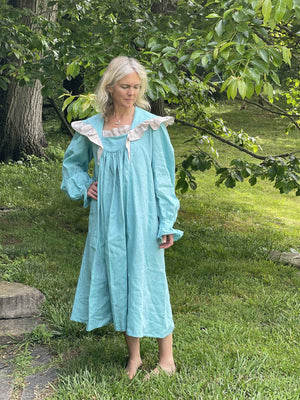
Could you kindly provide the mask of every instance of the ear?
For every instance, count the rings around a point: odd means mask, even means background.
[[[114,89],[110,86],[107,86],[106,89],[109,93],[112,93],[112,89]]]

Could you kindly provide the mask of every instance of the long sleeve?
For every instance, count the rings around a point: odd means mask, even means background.
[[[63,177],[61,188],[65,194],[73,200],[84,200],[84,207],[88,207],[90,203],[90,198],[87,197],[87,191],[93,180],[88,173],[89,163],[93,157],[92,146],[91,142],[85,137],[77,133],[76,132],[71,142],[66,151],[63,162],[63,167],[62,171]]]
[[[174,235],[174,241],[182,238],[183,232],[173,228],[175,222],[177,217],[177,213],[179,209],[179,201],[175,194],[175,164],[174,151],[166,128],[164,124],[161,124],[159,129],[153,132],[153,147],[152,164],[156,197],[157,201],[159,223],[158,238],[161,239],[163,235],[172,234]]]

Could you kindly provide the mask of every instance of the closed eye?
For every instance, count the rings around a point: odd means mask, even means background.
[[[128,85],[121,85],[121,88],[126,89],[130,88],[132,86]],[[141,85],[137,85],[132,88],[136,89],[140,89]]]

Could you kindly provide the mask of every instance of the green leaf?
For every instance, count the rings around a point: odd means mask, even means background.
[[[189,55],[186,54],[182,56],[178,59],[177,64],[179,65],[183,63],[189,59]]]
[[[279,77],[275,72],[271,72],[271,77],[274,82],[279,86],[280,86],[280,81]]]
[[[220,92],[222,93],[230,84],[233,79],[234,78],[230,77],[226,79],[223,83],[221,87],[221,88]]]
[[[164,68],[165,69],[167,73],[172,73],[174,69],[174,67],[173,62],[172,64],[169,60],[165,59],[162,59],[162,61]]]
[[[162,49],[162,53],[166,54],[165,53],[175,54],[176,56],[177,50],[173,47],[167,46],[169,47],[166,47]]]
[[[247,37],[249,37],[249,27],[247,22],[243,22],[238,24],[236,29],[238,30],[236,31],[246,34]]]
[[[275,19],[276,23],[280,22],[284,16],[286,11],[286,0],[278,0],[276,5],[275,8]]]
[[[267,63],[260,59],[254,59],[250,61],[252,62],[251,63],[257,71],[261,73],[266,74],[269,72],[269,68],[268,63]]]
[[[234,99],[236,96],[237,95],[238,83],[237,79],[233,79],[229,85],[227,89],[227,93],[228,97]]]
[[[282,64],[282,58],[280,50],[276,49],[278,48],[271,48],[273,47],[269,48],[270,56],[271,54],[271,59],[273,63],[276,67],[280,67]]]
[[[259,95],[261,91],[263,85],[263,81],[260,81],[255,87],[255,91],[257,95]]]
[[[268,171],[268,175],[270,180],[273,181],[275,178],[277,174],[277,171],[276,166],[273,165]]]
[[[203,67],[206,67],[208,65],[209,61],[209,57],[208,55],[204,55],[201,60]]]
[[[250,68],[247,71],[247,76],[248,76],[252,79],[258,84],[259,84],[261,76],[257,71],[256,69]]]
[[[74,78],[80,73],[80,67],[78,63],[76,62],[72,62],[72,63],[68,65],[67,70],[67,75],[71,76],[70,75]]]
[[[81,104],[81,108],[82,112],[85,112],[91,105],[91,101],[92,100],[88,99],[86,100]]]
[[[242,98],[244,99],[246,95],[247,91],[247,85],[245,81],[243,80],[239,79],[237,84],[238,90]]]
[[[246,97],[249,99],[251,99],[254,93],[254,85],[252,81],[248,80],[247,81]]]
[[[161,51],[163,47],[163,45],[159,43],[157,43],[155,44],[151,47],[152,52],[153,51],[154,52]]]
[[[215,30],[218,36],[220,37],[223,33],[225,29],[225,24],[224,20],[221,20],[216,24],[215,29]]]
[[[254,186],[257,182],[257,178],[255,176],[251,176],[253,177],[249,178],[249,182],[251,186]]]
[[[0,76],[0,88],[5,91],[7,90],[7,84]]]
[[[195,181],[191,181],[190,180],[189,185],[192,190],[196,190],[197,189],[197,185]]]
[[[236,182],[234,178],[230,175],[231,176],[228,176],[224,183],[227,188],[232,188],[236,186]]]
[[[262,3],[262,11],[264,19],[264,22],[267,23],[269,21],[272,9],[272,4],[271,0],[263,0]]]
[[[207,84],[210,80],[211,78],[215,76],[215,73],[214,72],[210,72],[210,73],[206,75],[203,81],[204,84]]]
[[[186,178],[180,178],[177,182],[176,186],[176,190],[179,190],[180,188],[181,193],[184,193],[188,190],[189,186],[185,179]]]
[[[239,54],[243,55],[245,51],[245,45],[244,45],[237,43],[236,45],[236,49]]]
[[[203,52],[201,51],[194,51],[191,55],[190,59],[194,60],[196,59],[200,59],[203,54]]]
[[[213,58],[216,59],[218,55],[219,49],[219,48],[220,47],[216,46],[213,52]]]
[[[212,18],[210,19],[216,18],[220,18],[220,15],[219,15],[215,13],[210,13],[212,14],[209,14],[205,17],[208,18]]]
[[[273,87],[269,82],[265,82],[263,86],[263,90],[266,95],[270,98],[273,98]]]
[[[287,47],[283,46],[281,48],[284,62],[290,65],[291,67],[291,53],[289,49]]]
[[[71,96],[67,97],[65,101],[64,100],[62,109],[63,110],[73,101],[75,97],[74,96]]]
[[[136,38],[135,41],[135,43],[138,47],[143,48],[145,47],[145,43],[146,44],[144,39],[140,38]]]
[[[262,58],[261,59],[267,63],[269,62],[269,57],[268,52],[264,49],[259,49],[258,51],[258,55]]]
[[[167,83],[167,86],[170,92],[176,96],[178,95],[178,89],[176,85],[172,83]]]
[[[229,47],[235,44],[235,42],[228,42],[224,44],[220,47],[219,51],[221,52],[228,48]]]
[[[148,48],[152,49],[153,46],[157,44],[157,39],[155,37],[151,37],[148,41]]]
[[[300,5],[296,5],[295,4],[294,9],[296,16],[297,19],[300,20]]]

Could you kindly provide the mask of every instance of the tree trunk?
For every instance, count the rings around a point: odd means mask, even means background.
[[[39,157],[43,155],[43,148],[46,144],[46,141],[42,123],[42,110],[43,102],[41,90],[42,88],[40,81],[35,80],[32,85],[19,86],[17,82],[11,81],[6,92],[1,91],[0,112],[0,161],[6,162],[10,159],[17,160],[23,155],[35,155]],[[17,8],[28,8],[37,14],[42,14],[42,16],[51,20],[55,20],[57,13],[56,7],[47,8],[48,0],[13,0],[8,3]],[[26,19],[23,24],[33,28],[30,20]]]
[[[32,87],[28,86],[21,87],[13,81],[9,86],[6,98],[6,117],[3,131],[1,133],[0,156],[0,160],[6,162],[10,159],[17,160],[25,154],[33,154],[40,157],[44,154],[42,148],[46,143],[42,122],[42,110],[43,100],[41,92],[41,85],[40,81],[36,80]]]
[[[176,11],[177,7],[177,0],[154,0],[151,5],[151,11],[156,14],[161,13],[165,14],[166,15],[171,14]]]
[[[164,99],[162,98],[160,98],[154,101],[150,101],[151,108],[151,112],[156,115],[163,116],[165,116],[165,114]]]

